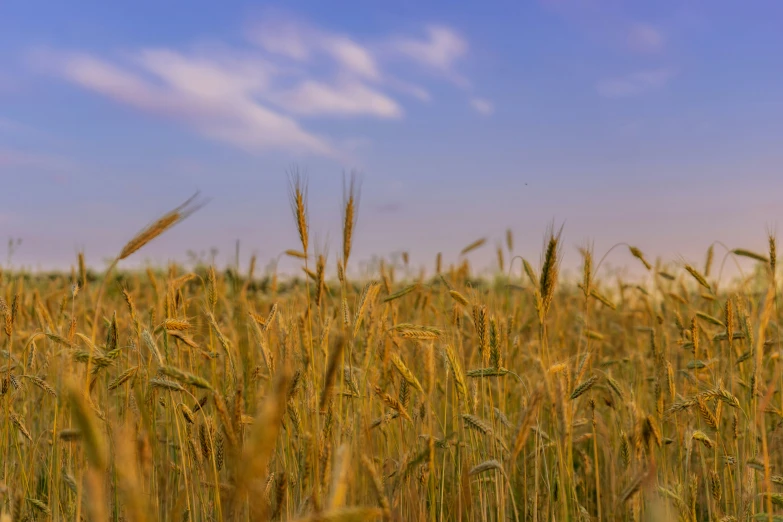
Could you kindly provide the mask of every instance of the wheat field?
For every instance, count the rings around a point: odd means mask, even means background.
[[[299,246],[285,253],[302,267],[299,279],[255,274],[255,258],[246,272],[205,265],[126,271],[121,264],[199,208],[198,198],[189,200],[130,238],[106,272],[94,273],[80,254],[69,274],[32,274],[5,268],[0,277],[0,314],[4,324],[0,357],[0,520],[223,521],[290,520],[315,521],[718,521],[783,520],[783,382],[774,236],[764,254],[713,244],[700,266],[659,260],[624,242],[601,254],[582,248],[582,277],[570,281],[559,273],[565,245],[559,229],[547,231],[543,252],[515,252],[511,231],[497,250],[496,276],[478,278],[466,259],[472,250],[489,247],[483,239],[465,246],[456,263],[445,266],[440,255],[421,276],[387,262],[365,279],[351,278],[353,238],[358,214],[358,184],[346,186],[339,256],[329,260],[310,244],[306,179],[292,177],[289,196]],[[596,277],[606,256],[636,266],[644,275],[632,281]],[[722,282],[722,268],[738,260],[753,268],[732,284]]]

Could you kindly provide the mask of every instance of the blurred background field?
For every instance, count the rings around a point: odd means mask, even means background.
[[[483,238],[464,247],[457,263],[444,264],[440,254],[426,273],[386,261],[360,278],[348,277],[359,187],[346,186],[340,248],[330,256],[310,245],[306,178],[292,176],[289,193],[299,246],[282,254],[302,265],[299,278],[256,273],[254,258],[248,271],[199,263],[125,271],[122,264],[199,208],[195,198],[161,217],[128,241],[107,272],[93,273],[79,254],[70,273],[31,273],[5,268],[2,274],[2,431],[0,505],[4,520],[678,520],[778,520],[783,500],[781,371],[777,268],[774,236],[763,253],[712,245],[701,266],[661,261],[625,242],[602,254],[583,247],[580,278],[564,278],[558,268],[565,245],[561,228],[548,230],[542,252],[517,255],[511,231],[496,251],[497,267],[494,277],[476,277],[468,260],[472,251],[490,247]],[[597,277],[609,257],[636,264],[645,276],[630,280]],[[739,260],[750,267],[740,280],[721,282],[722,266]]]

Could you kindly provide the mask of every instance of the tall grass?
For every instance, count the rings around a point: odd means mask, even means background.
[[[548,231],[538,269],[527,261],[539,253],[525,252],[521,271],[513,272],[513,235],[507,230],[498,249],[498,272],[492,280],[475,276],[466,255],[487,242],[480,238],[453,255],[459,264],[448,265],[439,253],[434,277],[410,276],[407,254],[401,267],[387,261],[364,281],[349,279],[360,187],[355,177],[344,188],[341,257],[333,261],[310,247],[306,178],[293,172],[289,197],[301,248],[287,253],[302,263],[304,279],[255,278],[255,258],[246,276],[234,268],[172,265],[142,272],[115,271],[116,265],[196,209],[191,199],[131,239],[103,277],[93,277],[81,252],[71,274],[37,275],[5,269],[0,277],[0,313],[3,325],[0,365],[1,435],[0,520],[225,521],[274,520],[453,520],[738,521],[783,519],[783,382],[774,236],[766,253],[727,247],[720,271],[712,270],[716,244],[709,248],[704,270],[685,262],[664,263],[623,242],[598,260],[591,244],[582,248],[583,273],[571,282],[558,271],[565,244],[562,229]],[[644,266],[646,277],[637,281],[601,280],[601,263],[610,254]],[[724,261],[739,259],[756,268],[734,286],[724,287],[720,277]],[[512,265],[504,276],[504,247]]]

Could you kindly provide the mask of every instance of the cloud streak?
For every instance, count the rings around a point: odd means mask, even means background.
[[[395,37],[389,44],[390,52],[417,63],[430,71],[442,75],[461,87],[469,87],[470,83],[467,79],[456,71],[455,66],[458,60],[466,55],[469,47],[467,41],[458,33],[452,29],[441,25],[431,25],[426,27],[424,38],[408,37]]]
[[[471,101],[471,105],[475,111],[484,116],[488,116],[494,113],[495,109],[494,104],[486,99],[478,98],[473,98]]]
[[[425,37],[389,37],[384,44],[359,42],[345,34],[331,32],[284,15],[269,15],[245,31],[248,46],[237,48],[183,50],[170,48],[141,48],[121,56],[102,56],[91,53],[67,51],[46,51],[33,54],[33,62],[44,70],[84,89],[137,109],[179,122],[207,138],[252,152],[283,151],[340,158],[341,152],[332,140],[308,130],[308,120],[315,118],[372,118],[384,120],[404,118],[406,111],[399,97],[426,102],[432,94],[415,80],[401,79],[391,72],[392,65],[383,60],[391,55],[378,49],[386,49],[392,56],[460,86],[469,86],[468,80],[456,71],[456,64],[468,53],[468,43],[455,30],[434,24],[425,28]],[[492,102],[476,99],[471,104],[481,115],[492,113]]]
[[[276,149],[331,155],[336,153],[325,139],[305,131],[295,119],[274,111],[258,102],[253,95],[265,86],[264,68],[253,68],[250,63],[234,63],[230,65],[224,61],[188,56],[169,50],[145,50],[133,56],[141,71],[135,72],[130,65],[118,66],[102,59],[79,53],[58,54],[48,61],[50,69],[72,83],[138,109],[175,119],[191,126],[204,136],[250,151],[264,151]]]

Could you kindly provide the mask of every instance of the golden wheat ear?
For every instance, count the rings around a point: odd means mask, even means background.
[[[354,232],[358,217],[358,210],[361,192],[361,179],[356,172],[351,172],[348,186],[344,177],[343,182],[343,264],[346,265],[350,256]]]
[[[294,166],[288,173],[289,179],[289,196],[290,204],[295,220],[303,252],[306,255],[308,251],[309,239],[308,214],[308,180],[307,175]]]
[[[198,191],[182,204],[164,215],[143,229],[126,244],[121,251],[117,259],[121,260],[125,259],[159,236],[164,232],[185,219],[204,206],[208,201],[197,201],[200,194]]]
[[[547,239],[541,272],[539,280],[540,288],[540,294],[542,298],[542,321],[547,315],[550,306],[554,298],[555,288],[557,282],[562,252],[562,237],[563,225],[555,234],[554,227],[554,223],[551,224],[547,233]]]
[[[94,341],[97,331],[98,321],[103,293],[108,280],[112,271],[120,261],[127,258],[153,240],[178,223],[182,221],[204,206],[209,200],[197,201],[201,192],[198,191],[182,204],[167,213],[140,231],[129,241],[125,245],[117,257],[107,269],[97,294],[93,319],[93,324],[92,340]]]

